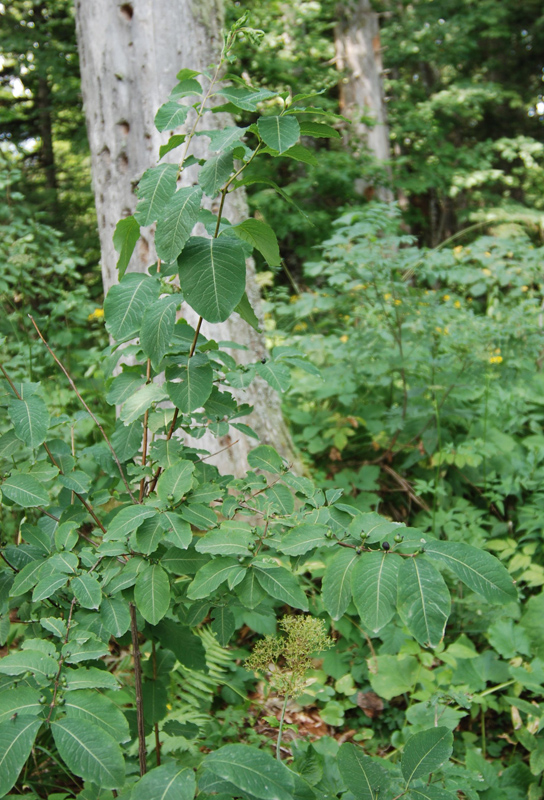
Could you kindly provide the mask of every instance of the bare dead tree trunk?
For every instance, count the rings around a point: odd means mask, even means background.
[[[156,112],[176,83],[176,74],[183,66],[202,71],[217,59],[221,47],[222,1],[212,0],[202,4],[184,0],[135,0],[128,4],[115,0],[75,0],[76,24],[81,66],[82,88],[92,160],[92,171],[101,247],[103,283],[105,292],[117,281],[116,265],[117,257],[111,240],[118,218],[132,214],[136,205],[135,186],[145,170],[157,162],[159,146],[167,141],[170,132],[159,133],[153,124]],[[297,463],[289,433],[282,417],[279,397],[268,385],[258,380],[240,398],[254,406],[254,412],[246,419],[264,442],[272,444],[288,461]],[[250,352],[233,351],[233,355],[248,360],[265,357],[266,350],[263,338],[237,317],[219,325],[202,326],[203,333],[216,339],[235,341],[248,347]],[[257,443],[239,433],[237,443],[212,460],[222,473],[241,474],[247,467],[247,453]],[[143,271],[156,259],[151,228],[145,229],[130,264],[130,271]],[[248,216],[247,205],[243,192],[228,197],[226,215],[234,224]],[[254,308],[259,311],[260,297],[252,262],[248,266],[247,292]],[[229,123],[228,115],[210,113],[203,118],[202,129],[222,128]],[[214,452],[230,443],[229,439],[219,440],[198,439],[198,445]],[[206,157],[207,137],[196,137],[192,151],[197,158]],[[192,184],[195,180],[194,167],[182,172],[183,184]],[[176,161],[176,153],[171,153],[165,158]],[[185,317],[195,324],[188,309]]]
[[[370,4],[370,0],[346,0],[338,6],[337,15],[338,19],[335,31],[336,63],[343,76],[340,80],[340,101],[341,113],[353,121],[348,136],[350,141],[363,141],[376,158],[383,162],[389,175],[390,171],[388,164],[391,156],[382,85],[382,65],[378,19]],[[380,199],[389,201],[393,199],[392,192],[385,186],[374,187],[375,195]],[[362,121],[364,117],[374,117],[375,125],[369,125]],[[364,186],[362,181],[360,188],[362,193],[369,186]]]

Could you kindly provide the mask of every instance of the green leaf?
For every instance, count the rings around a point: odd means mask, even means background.
[[[87,573],[79,576],[72,580],[71,584],[71,588],[78,602],[83,608],[92,609],[98,609],[100,605],[102,597],[102,593],[101,586],[97,579],[92,575]]]
[[[215,130],[199,131],[196,136],[208,136],[210,140],[209,151],[216,152],[228,148],[230,149],[237,144],[248,129],[236,126],[228,126],[222,129]]]
[[[119,258],[117,262],[117,267],[119,280],[123,277],[127,268],[136,245],[140,236],[140,226],[132,215],[122,219],[117,224],[113,236],[113,242],[115,250],[119,253]]]
[[[39,574],[41,569],[45,562],[41,559],[26,564],[15,577],[10,592],[10,596],[15,597],[23,594],[35,586],[39,579]]]
[[[189,360],[180,382],[169,381],[166,386],[170,398],[174,404],[184,415],[201,408],[211,395],[213,384],[213,368],[206,354],[197,353]]]
[[[104,597],[101,604],[100,617],[103,625],[107,632],[117,638],[121,637],[130,628],[130,617],[128,605],[122,598],[114,598]]]
[[[419,643],[424,646],[437,647],[442,639],[451,608],[450,592],[442,576],[426,558],[415,557],[406,559],[400,568],[398,576],[398,596],[397,601],[399,613],[403,621]]]
[[[222,779],[231,783],[239,790],[261,800],[293,800],[294,779],[293,775],[281,762],[276,760],[268,753],[243,744],[229,744],[205,756],[203,763],[203,767]]]
[[[197,313],[209,322],[222,322],[226,320],[241,300],[245,290],[245,282],[246,268],[244,252],[238,243],[221,239],[207,239],[199,237],[192,237],[178,258],[181,289],[186,300]]]
[[[169,139],[167,143],[159,147],[159,160],[163,158],[167,153],[181,145],[185,140],[186,136],[182,134],[173,134]]]
[[[351,574],[358,557],[354,550],[342,548],[327,566],[322,581],[322,595],[325,608],[334,620],[339,620],[344,614],[351,600]]]
[[[291,555],[301,555],[318,547],[325,546],[333,546],[335,542],[326,538],[325,534],[327,533],[328,529],[325,525],[307,523],[303,523],[289,530],[287,534],[282,537],[281,543],[278,547],[279,551]]]
[[[232,104],[238,108],[248,111],[255,111],[258,104],[277,95],[276,93],[265,89],[255,90],[247,88],[230,86],[221,88],[217,91],[217,95],[225,98],[225,101]]]
[[[193,228],[197,221],[202,197],[202,190],[198,187],[192,186],[185,188],[179,189],[171,198],[166,205],[157,224],[155,236],[155,243],[158,256],[166,262],[172,262],[179,256],[190,237]]]
[[[118,404],[122,404],[134,394],[144,383],[145,379],[139,370],[136,372],[130,371],[124,372],[115,377],[106,396],[106,401],[111,405]]]
[[[141,778],[132,788],[131,800],[193,800],[196,789],[196,782],[193,770],[175,763],[169,763],[153,769]]]
[[[46,404],[38,395],[32,395],[25,399],[11,399],[9,405],[9,412],[10,418],[14,426],[16,436],[28,446],[34,449],[43,443],[46,437],[49,426],[50,419]]]
[[[232,150],[225,150],[210,158],[201,169],[198,178],[198,182],[204,193],[213,199],[219,192],[231,175],[233,171],[233,155]]]
[[[116,690],[120,688],[116,678],[106,670],[95,667],[82,667],[74,669],[66,669],[64,673],[67,679],[66,691],[72,691],[82,689],[96,689],[100,688]]]
[[[154,633],[162,644],[173,652],[179,662],[189,669],[207,672],[207,667],[205,655],[205,650],[200,637],[194,634],[188,626],[184,626],[169,619],[164,619],[154,628]]]
[[[205,564],[199,569],[187,590],[187,596],[193,600],[205,598],[212,595],[219,586],[228,579],[229,575],[240,566],[234,558],[226,557],[222,557],[211,561]]]
[[[140,389],[130,398],[124,404],[120,416],[121,420],[127,425],[135,421],[141,416],[155,403],[161,402],[167,398],[167,394],[164,388],[155,383],[151,383],[144,386]]]
[[[77,470],[66,474],[57,476],[59,483],[65,487],[80,494],[88,494],[91,484],[91,480],[90,476],[80,470]]]
[[[189,523],[185,521],[175,512],[163,512],[163,516],[167,522],[167,527],[164,537],[165,541],[173,545],[178,548],[187,549],[191,543],[192,539],[192,532]]]
[[[300,162],[308,164],[312,166],[317,166],[319,162],[313,152],[301,144],[295,144],[283,153],[282,154],[283,157],[287,157]]]
[[[281,154],[293,146],[298,140],[300,136],[300,126],[297,119],[292,116],[267,116],[258,118],[257,123],[259,134],[266,145],[267,145]]]
[[[517,598],[517,592],[512,578],[500,561],[489,553],[465,543],[438,541],[427,541],[424,547],[426,553],[429,557],[440,560],[448,566],[461,581],[474,591],[480,594],[491,602],[507,603]]]
[[[161,566],[155,564],[148,569],[139,576],[136,582],[134,592],[134,596],[138,609],[146,621],[155,626],[164,616],[168,610],[170,599],[170,582],[167,573],[163,570]]]
[[[238,225],[232,227],[231,229],[239,238],[248,243],[259,251],[270,266],[281,266],[281,258],[276,235],[273,229],[265,223],[256,219],[248,219]]]
[[[51,674],[56,675],[58,668],[58,662],[52,657],[40,652],[31,650],[25,650],[11,653],[0,660],[0,673],[11,675],[19,675],[29,672],[44,678]]]
[[[166,716],[167,712],[168,691],[165,685],[162,681],[154,680],[146,680],[143,685],[143,705],[144,717],[147,725],[153,725],[161,720]]]
[[[397,578],[402,559],[398,555],[381,552],[361,553],[352,573],[352,592],[354,601],[364,627],[368,628],[375,633],[381,630],[391,619],[395,611],[397,596]]]
[[[66,585],[68,581],[68,575],[64,573],[59,573],[55,572],[39,580],[33,591],[32,598],[33,602],[37,602],[50,597],[60,588]]]
[[[361,747],[346,742],[339,748],[337,759],[338,766],[341,776],[349,790],[353,793],[358,800],[377,800],[382,797],[389,785],[389,777],[385,769],[369,757],[365,755]]]
[[[271,569],[263,569],[256,563],[253,568],[257,571],[257,577],[262,587],[270,596],[282,601],[293,607],[308,611],[308,606],[307,599],[296,578],[293,574],[283,567],[278,567]]]
[[[105,541],[120,540],[139,527],[145,520],[158,514],[157,510],[153,507],[136,504],[121,509],[114,518],[108,525],[108,532],[104,539]]]
[[[176,309],[179,303],[179,297],[168,295],[152,303],[145,312],[142,321],[140,333],[140,343],[145,354],[151,359],[152,364],[155,370],[168,350],[173,333],[176,319]]]
[[[116,424],[116,428],[111,437],[111,443],[121,463],[123,463],[134,457],[139,451],[142,445],[143,423],[140,419],[128,425],[120,423]]]
[[[118,742],[128,742],[130,738],[128,723],[124,714],[111,700],[97,691],[81,690],[67,693],[63,710],[69,718],[86,720],[103,729]]]
[[[300,130],[301,136],[310,136],[316,138],[341,138],[340,132],[326,124],[321,123],[301,121],[300,124]]]
[[[261,332],[260,323],[256,314],[252,307],[246,292],[244,292],[242,298],[234,310],[246,322],[257,332]]]
[[[14,785],[21,771],[29,756],[37,734],[44,720],[28,715],[21,715],[0,724],[0,796],[7,794]]]
[[[166,205],[176,190],[178,167],[174,164],[162,164],[146,171],[138,184],[137,194],[139,199],[134,216],[138,223],[144,227],[149,225],[161,216]]]
[[[6,479],[1,485],[2,494],[9,499],[21,507],[26,508],[41,506],[47,506],[49,503],[49,496],[46,489],[40,482],[30,475],[15,473]]]
[[[282,458],[272,446],[268,445],[260,445],[252,450],[248,456],[248,464],[254,469],[261,469],[274,474],[282,474],[284,462]]]
[[[216,555],[250,556],[251,552],[248,549],[248,545],[254,541],[254,537],[250,531],[236,530],[229,530],[228,528],[209,532],[199,539],[195,547],[198,552]]]
[[[119,283],[111,287],[104,302],[104,309],[106,321],[106,328],[112,337],[119,342],[137,336],[139,332],[143,315],[151,303],[158,299],[160,287],[158,282],[153,278],[137,273],[127,273]]]
[[[165,526],[167,523],[162,514],[158,514],[148,519],[140,526],[136,532],[136,542],[138,551],[147,555],[156,551],[159,545],[165,536]]]
[[[54,740],[61,757],[71,771],[78,776],[97,785],[102,789],[117,789],[124,784],[125,776],[125,764],[121,750],[115,739],[111,736],[101,727],[90,722],[86,719],[67,718],[58,721],[54,720],[51,724]]]
[[[15,713],[20,716],[38,716],[44,709],[44,705],[39,703],[40,696],[40,692],[35,689],[25,686],[20,686],[16,688],[4,689],[0,694],[0,724],[8,721]]]
[[[404,749],[401,762],[401,769],[407,785],[413,780],[419,777],[426,776],[432,773],[448,760],[452,752],[453,746],[453,735],[448,727],[435,727],[416,734],[409,739]]]
[[[215,634],[220,645],[226,647],[230,639],[236,628],[234,615],[227,606],[221,606],[214,609],[212,614],[211,631]]]
[[[252,610],[258,606],[267,595],[265,591],[261,586],[258,580],[257,572],[252,569],[248,569],[242,582],[236,588],[236,592],[242,604],[247,608]]]
[[[171,504],[176,504],[191,490],[193,482],[193,474],[195,466],[193,462],[185,460],[181,460],[174,465],[166,469],[160,477],[157,486],[157,492],[158,496],[163,502]]]
[[[199,96],[202,92],[202,88],[199,82],[195,80],[191,80],[193,76],[181,79],[178,78],[179,82],[170,92],[169,99],[178,99],[188,95]]]
[[[186,105],[181,105],[174,100],[171,100],[161,106],[157,112],[155,118],[155,126],[159,132],[166,130],[172,130],[184,124],[191,106]]]
[[[458,800],[458,795],[444,790],[439,786],[431,785],[423,788],[411,789],[407,796],[411,800]]]
[[[181,517],[199,530],[204,530],[215,527],[217,524],[217,517],[215,512],[207,506],[199,503],[191,503],[191,505],[184,505],[180,510]]]

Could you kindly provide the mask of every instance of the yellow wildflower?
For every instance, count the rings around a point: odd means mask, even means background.
[[[391,293],[387,293],[385,294],[384,295],[384,300],[388,300],[391,299],[392,296]]]
[[[302,331],[306,330],[307,326],[307,323],[303,322],[295,324],[294,329],[293,329],[295,332]]]
[[[299,297],[299,295],[295,295],[297,294],[290,296],[290,303],[294,303],[298,301]]]
[[[492,364],[499,364],[503,361],[503,357],[499,355],[497,355],[489,358],[489,363]]]
[[[461,308],[461,302],[458,300],[457,299],[454,303],[454,307],[458,309]]]
[[[529,287],[525,285],[521,287],[521,291],[523,292],[527,292]]]
[[[402,304],[402,300],[396,298],[394,302],[395,306],[398,306]]]
[[[449,329],[450,328],[446,327],[444,329],[444,335],[449,335]]]
[[[88,316],[88,320],[90,321],[102,319],[104,316],[104,310],[101,308],[97,308],[89,315]]]
[[[491,252],[487,251],[486,250],[485,255],[486,257],[490,257],[491,256]]]
[[[500,354],[501,353],[501,349],[500,348],[496,348],[494,352],[497,354]]]
[[[436,332],[439,333],[443,333],[442,328],[437,326],[435,329]]]
[[[443,296],[443,300],[446,302],[450,300],[450,295],[447,294]]]
[[[345,343],[347,342],[349,338],[348,335],[345,334],[341,336],[340,339],[341,342]]]
[[[461,245],[459,245],[453,248],[453,252],[457,255],[461,253],[463,250],[463,246]]]
[[[483,267],[482,272],[484,275],[488,276],[492,275],[492,271],[488,268],[484,268]]]

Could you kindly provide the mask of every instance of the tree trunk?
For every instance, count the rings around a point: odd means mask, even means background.
[[[371,9],[370,0],[347,0],[338,6],[338,20],[335,31],[336,59],[337,67],[343,74],[340,83],[340,112],[351,120],[349,141],[363,141],[378,160],[383,161],[387,173],[390,177],[389,161],[391,156],[382,85],[382,63],[380,47],[380,36],[377,14]],[[389,201],[393,199],[392,192],[385,186],[374,187],[374,194],[380,199]],[[373,117],[377,122],[373,125],[368,125],[361,121],[363,117]],[[370,187],[362,181],[359,188],[362,193],[368,193]]]
[[[159,146],[168,140],[169,132],[159,133],[153,124],[156,112],[176,83],[176,74],[182,67],[204,70],[218,58],[221,46],[222,2],[218,0],[196,3],[189,0],[134,0],[131,4],[110,0],[75,0],[76,24],[81,66],[82,88],[92,160],[92,171],[101,247],[104,293],[117,281],[116,263],[117,257],[111,240],[118,219],[133,214],[136,204],[135,187],[143,172],[157,162]],[[280,399],[270,387],[259,379],[240,398],[254,406],[254,412],[246,419],[264,443],[272,444],[290,462],[297,462],[290,437],[281,413]],[[220,325],[203,325],[202,333],[217,340],[233,340],[249,347],[249,352],[234,350],[233,355],[252,361],[265,356],[264,339],[237,316]],[[247,468],[247,454],[256,442],[238,433],[238,442],[211,461],[224,473],[242,474]],[[153,226],[144,230],[128,269],[142,272],[154,261]],[[234,224],[248,216],[247,205],[242,191],[227,198],[225,214]],[[260,299],[252,263],[248,263],[247,293],[258,314]],[[208,112],[202,120],[201,129],[215,129],[231,123],[227,115]],[[220,441],[211,437],[198,440],[196,445],[215,452],[231,443],[229,436]],[[207,155],[207,137],[195,137],[191,151],[198,159]],[[189,185],[196,181],[194,167],[182,172],[182,184]],[[184,315],[194,326],[195,320],[188,308]],[[176,153],[170,153],[165,159],[176,162]]]

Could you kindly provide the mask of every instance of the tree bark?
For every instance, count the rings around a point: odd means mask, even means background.
[[[218,59],[222,43],[221,28],[223,11],[221,0],[199,3],[189,0],[133,0],[132,4],[109,0],[75,0],[76,24],[81,66],[82,88],[92,160],[92,171],[101,247],[102,273],[105,293],[117,281],[116,260],[112,239],[117,220],[133,213],[136,205],[135,187],[143,172],[158,161],[159,146],[168,140],[169,132],[159,133],[153,124],[156,112],[176,83],[176,74],[183,66],[201,71]],[[246,420],[258,434],[262,442],[272,444],[290,462],[298,463],[289,434],[281,413],[280,399],[268,385],[258,379],[239,399],[254,405],[254,412]],[[213,339],[235,341],[249,347],[248,352],[236,350],[232,354],[239,360],[255,360],[266,355],[264,339],[237,316],[219,325],[203,325],[202,332]],[[256,442],[238,433],[238,442],[211,460],[223,473],[243,474],[247,467],[247,454]],[[144,229],[129,267],[130,271],[144,271],[156,259],[152,227]],[[237,192],[228,197],[224,212],[233,224],[249,216],[244,193]],[[259,312],[260,297],[252,262],[248,262],[247,292],[254,308]],[[208,112],[201,121],[201,130],[221,128],[232,122],[227,115]],[[211,437],[198,440],[196,445],[214,452],[232,443],[228,436],[220,440]],[[207,137],[195,137],[191,151],[198,159],[207,156]],[[180,185],[194,184],[196,177],[195,167],[183,171]],[[183,315],[194,325],[195,315],[188,309]],[[175,163],[177,157],[174,151],[165,158]]]
[[[335,31],[336,61],[338,69],[344,74],[339,83],[341,113],[352,121],[348,138],[352,141],[363,141],[378,160],[384,162],[386,173],[390,176],[389,160],[391,156],[382,83],[382,65],[378,17],[370,5],[370,0],[347,0],[338,6],[338,19]],[[393,197],[391,190],[383,186],[378,186],[373,188],[375,195],[382,200],[391,201]],[[362,181],[358,189],[363,193],[368,192],[369,186]],[[368,125],[361,118],[372,117],[376,120],[375,125]]]

